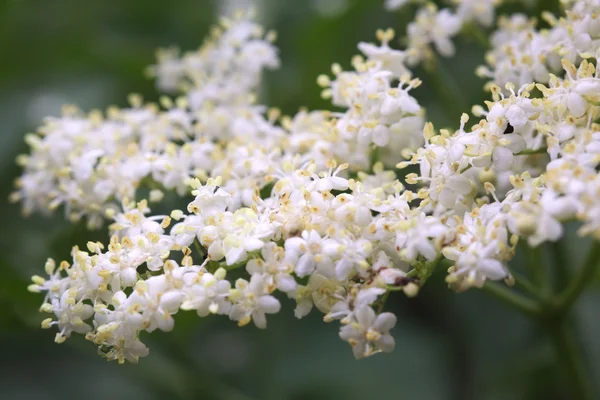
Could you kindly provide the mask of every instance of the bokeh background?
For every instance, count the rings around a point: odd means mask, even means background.
[[[54,217],[21,217],[19,207],[6,201],[19,170],[13,162],[17,154],[26,151],[22,135],[35,129],[46,115],[58,115],[62,103],[76,103],[86,110],[115,104],[125,106],[127,93],[136,92],[151,100],[158,98],[152,82],[143,76],[144,68],[153,62],[155,48],[178,44],[183,50],[197,47],[217,15],[235,3],[230,1],[188,0],[165,1],[155,0],[0,0],[0,399],[261,399],[363,399],[367,398],[414,399],[567,399],[569,393],[545,331],[484,293],[475,290],[457,295],[446,290],[442,272],[433,277],[416,300],[392,295],[386,307],[400,319],[393,333],[398,344],[394,353],[355,362],[349,347],[337,337],[338,324],[325,324],[316,313],[298,322],[293,315],[293,304],[284,301],[283,312],[269,319],[269,328],[263,331],[250,326],[241,329],[223,317],[200,319],[194,315],[179,313],[174,333],[155,333],[146,338],[152,353],[137,365],[110,364],[95,354],[94,346],[76,337],[59,346],[53,342],[54,332],[41,330],[39,324],[43,318],[37,311],[42,297],[25,291],[31,275],[41,272],[46,258],[66,259],[73,244],[85,245],[88,240],[106,240],[106,231],[89,232],[82,226],[68,225],[59,213]],[[278,31],[282,69],[267,73],[261,101],[291,114],[300,107],[321,108],[329,106],[320,97],[315,78],[336,61],[347,67],[359,41],[373,41],[376,28],[392,27],[402,33],[411,17],[410,8],[396,13],[385,12],[382,0],[255,0],[261,23]],[[481,81],[473,75],[474,69],[482,60],[484,50],[476,40],[459,39],[456,58],[441,61],[435,71],[416,71],[426,84],[413,92],[438,127],[455,127],[462,112],[486,98]],[[597,307],[596,281],[579,303],[572,320],[594,381],[600,381],[600,322]],[[571,239],[566,245],[569,268],[576,268],[588,242]],[[538,16],[541,8],[555,7],[556,2],[544,1],[508,5],[503,11],[519,9]],[[545,262],[552,261],[548,251]]]

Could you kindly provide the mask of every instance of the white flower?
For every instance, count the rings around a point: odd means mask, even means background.
[[[290,238],[285,241],[285,260],[295,266],[294,268],[297,275],[301,277],[311,274],[315,268],[321,273],[327,276],[332,276],[334,264],[330,257],[326,254],[324,249],[325,241],[315,230],[303,231],[301,237],[294,237]]]
[[[297,286],[296,295],[297,306],[295,312],[296,318],[301,318],[307,315],[311,310],[314,305],[320,311],[324,313],[328,313],[334,304],[344,299],[347,290],[342,286],[342,282],[335,279],[326,277],[318,273],[314,273],[310,275],[307,286]]]
[[[59,331],[56,338],[57,343],[65,339],[62,337],[69,337],[72,332],[84,334],[92,330],[91,326],[84,321],[90,318],[93,314],[93,309],[91,305],[82,303],[75,300],[73,291],[66,291],[58,298],[53,298],[50,303],[52,307],[52,311],[58,319],[48,325],[52,325],[57,324]]]
[[[369,306],[374,303],[381,294],[385,293],[385,289],[377,288],[373,287],[360,290],[359,289],[351,290],[348,296],[342,301],[335,303],[329,312],[325,315],[325,320],[338,319],[342,319],[347,318],[352,315],[354,309],[358,309],[363,306]]]
[[[489,26],[493,24],[495,7],[501,3],[501,0],[454,0],[458,4],[457,15],[465,22],[472,20],[474,20],[484,26]]]
[[[387,41],[385,41],[379,46],[369,43],[362,42],[358,44],[358,49],[370,60],[374,60],[380,62],[382,67],[383,68],[390,71],[398,78],[410,73],[405,64],[406,63],[407,55],[405,51],[397,50],[393,49],[388,46]]]
[[[348,188],[348,180],[342,177],[337,176],[339,173],[348,168],[348,164],[341,164],[334,170],[335,166],[334,162],[328,171],[324,172],[320,175],[313,173],[312,176],[313,181],[307,185],[307,190],[312,191],[326,192],[332,190],[344,190]]]
[[[372,267],[372,269],[378,273],[378,277],[384,285],[396,285],[397,280],[406,277],[406,272],[399,266],[408,267],[405,263],[398,265],[392,259],[385,251],[381,250],[382,251],[377,252],[376,258],[374,257],[374,261]]]
[[[401,222],[398,227],[396,235],[396,248],[407,262],[415,262],[420,254],[426,261],[433,261],[438,257],[440,245],[448,229],[436,218],[420,213],[410,220]]]
[[[455,266],[450,271],[447,281],[458,290],[464,290],[471,286],[482,287],[486,279],[499,280],[508,277],[508,272],[503,262],[513,251],[508,242],[507,217],[504,213],[500,202],[483,206],[480,210],[465,215],[463,225],[456,229],[459,233],[455,245],[444,247],[443,254],[446,258],[455,262]]]
[[[206,217],[215,215],[224,212],[227,208],[231,194],[218,187],[223,184],[221,176],[216,178],[210,178],[206,184],[202,186],[198,180],[192,181],[192,186],[194,189],[191,194],[195,196],[195,200],[188,204],[188,211],[192,213]]]
[[[231,287],[230,282],[224,279],[225,274],[225,270],[221,268],[213,274],[201,271],[197,273],[191,273],[184,275],[184,288],[183,286],[184,299],[180,308],[184,310],[196,310],[200,317],[204,317],[210,314],[229,314],[231,308],[231,304],[228,300]]]
[[[179,310],[183,297],[179,290],[171,289],[165,275],[149,277],[146,281],[139,281],[136,285],[135,289],[131,295],[126,299],[129,306],[139,308],[143,317],[146,330],[150,332],[157,328],[163,331],[171,331],[174,326],[174,320],[171,316]]]
[[[354,311],[352,320],[340,329],[340,337],[351,344],[354,355],[357,359],[370,356],[379,352],[392,352],[396,344],[389,332],[396,324],[396,316],[390,313],[383,313],[377,316],[370,306],[360,306]]]
[[[274,243],[267,243],[261,251],[262,258],[254,258],[248,261],[246,265],[246,270],[250,275],[259,274],[266,274],[267,286],[271,289],[277,289],[286,293],[295,290],[296,286],[296,282],[294,278],[291,274],[293,271],[293,266],[285,261],[285,253],[283,248],[279,247]]]
[[[447,57],[453,55],[455,50],[451,38],[457,34],[462,26],[462,22],[459,16],[453,14],[451,10],[446,8],[438,11],[435,5],[430,3],[418,11],[414,22],[410,23],[407,28],[409,43],[409,53],[413,56],[412,61],[418,61],[428,57],[427,52],[431,43],[435,45],[436,50],[442,55]]]
[[[229,297],[233,304],[229,317],[233,320],[238,321],[238,325],[242,326],[247,324],[252,320],[257,327],[262,329],[266,328],[267,323],[265,314],[278,313],[281,306],[278,300],[274,297],[268,294],[266,282],[263,276],[254,273],[249,282],[242,279],[238,279]]]

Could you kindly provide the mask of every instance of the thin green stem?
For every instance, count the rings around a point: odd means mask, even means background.
[[[569,275],[568,271],[566,258],[564,253],[564,249],[561,240],[556,242],[550,243],[550,249],[554,262],[556,269],[556,279],[555,286],[557,290],[563,290],[567,283]]]
[[[380,314],[383,310],[386,302],[391,292],[391,291],[387,290],[381,299],[379,304],[377,313]]]
[[[462,174],[467,171],[472,167],[472,165],[468,165],[468,166],[464,168],[464,169],[459,172],[459,174]]]
[[[562,312],[568,311],[575,302],[587,284],[589,284],[597,271],[600,258],[600,244],[593,242],[584,265],[578,272],[577,276],[573,279],[565,290],[559,296],[557,304],[557,309]]]
[[[547,148],[539,148],[541,149],[530,150],[532,149],[527,149],[517,153],[514,154],[516,155],[527,155],[542,154],[546,154],[547,152]]]
[[[198,240],[194,240],[194,247],[197,252],[198,252],[200,260],[204,258],[204,250],[202,246],[201,245]]]
[[[569,383],[568,386],[571,391],[571,399],[592,400],[596,398],[594,394],[594,389],[586,370],[581,351],[577,346],[571,331],[567,328],[567,323],[563,318],[551,327],[551,332],[552,338],[557,354],[559,365],[563,368]]]
[[[516,272],[511,271],[511,275],[515,278],[515,285],[521,289],[528,294],[536,298],[536,300],[541,301],[543,300],[543,296],[539,292],[535,286],[524,276]]]
[[[533,301],[519,294],[512,291],[506,287],[491,281],[487,281],[482,289],[491,294],[500,300],[526,314],[537,316],[540,314],[540,307]]]
[[[593,243],[586,260],[583,266],[561,295],[559,295],[557,301],[553,301],[551,281],[549,273],[542,264],[541,247],[530,249],[527,255],[530,272],[533,278],[533,284],[525,278],[515,275],[515,281],[522,289],[535,297],[537,301],[533,301],[494,282],[486,282],[484,289],[507,304],[536,319],[543,325],[550,334],[555,348],[559,364],[564,370],[564,375],[568,383],[571,397],[575,399],[590,400],[595,398],[594,387],[586,369],[583,357],[583,352],[578,347],[569,324],[568,312],[586,286],[592,279],[597,270],[600,259],[600,245]],[[554,249],[557,264],[564,268],[566,260],[558,247]]]
[[[402,291],[404,290],[404,286],[387,286],[386,289],[387,292],[393,292]]]
[[[543,246],[539,246],[528,249],[529,260],[528,258],[529,263],[533,265],[535,269],[536,279],[538,283],[539,287],[538,294],[540,294],[543,300],[547,299],[552,298],[552,287],[551,272],[547,265],[544,261],[543,254]]]
[[[380,155],[380,148],[379,146],[375,146],[371,149],[370,160],[370,164],[371,168],[379,161]]]
[[[535,287],[541,288],[545,286],[544,282],[545,278],[541,257],[541,246],[535,247],[531,247],[527,246],[525,249],[526,260],[527,264],[527,268],[532,282]]]
[[[490,48],[490,44],[488,38],[489,35],[485,32],[483,30],[478,24],[470,23],[465,26],[465,31],[469,34],[486,50]]]

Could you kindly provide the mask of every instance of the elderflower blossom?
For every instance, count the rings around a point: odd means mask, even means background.
[[[412,66],[435,59],[434,50],[444,57],[449,57],[455,55],[455,47],[452,40],[464,28],[468,29],[470,24],[474,24],[489,28],[495,21],[495,8],[501,4],[503,0],[453,0],[449,2],[451,6],[440,9],[431,1],[420,2],[413,0],[386,0],[385,7],[390,10],[396,10],[412,2],[420,4],[413,22],[409,23],[407,29],[408,46],[404,51],[387,51],[388,57],[398,60],[402,55],[402,60]],[[385,47],[385,44],[377,53],[381,53]]]
[[[132,108],[88,115],[68,108],[62,117],[49,119],[38,134],[26,137],[32,153],[18,160],[25,167],[13,198],[23,201],[24,211],[48,212],[62,204],[73,221],[85,216],[92,227],[111,219],[109,244],[89,242],[86,250],[73,248],[70,262],[47,260],[44,277],[35,275],[29,290],[45,294],[41,311],[53,315],[42,322],[42,328],[57,327],[56,343],[81,333],[109,360],[136,362],[150,352],[139,336],[144,332],[173,330],[177,312],[195,311],[199,317],[224,316],[241,326],[266,327],[271,314],[281,312],[283,296],[296,302],[295,315],[300,319],[316,308],[326,322],[340,324],[339,338],[349,343],[356,359],[395,349],[391,331],[399,318],[383,309],[388,294],[395,290],[414,297],[430,275],[446,263],[448,287],[459,292],[496,280],[515,282],[508,267],[520,240],[533,247],[562,238],[564,221],[580,220],[579,235],[600,239],[600,126],[597,122],[600,88],[596,44],[600,6],[585,0],[565,2],[565,17],[546,16],[551,28],[536,32],[534,23],[520,14],[498,20],[486,66],[478,72],[490,78],[491,100],[472,108],[475,124],[466,113],[457,117],[458,129],[435,129],[412,94],[422,81],[412,77],[407,67],[432,56],[432,46],[445,57],[453,54],[451,39],[467,24],[493,25],[495,1],[455,1],[456,10],[424,5],[408,28],[408,49],[392,49],[393,30],[378,30],[379,45],[362,43],[349,71],[334,63],[331,76],[322,75],[316,80],[338,111],[301,111],[292,117],[253,103],[263,70],[278,67],[272,35],[243,15],[223,20],[200,50],[180,56],[172,50],[160,52],[158,64],[150,68],[161,89],[181,92],[177,100],[162,99],[160,108],[132,97]],[[173,210],[167,215],[152,215],[148,200],[133,201],[141,187],[152,188],[151,199],[160,201],[163,190],[191,196],[185,210]],[[404,4],[388,0],[388,7]]]

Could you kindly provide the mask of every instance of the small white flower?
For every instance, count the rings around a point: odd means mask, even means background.
[[[297,275],[301,277],[311,274],[315,269],[326,276],[331,276],[334,268],[334,264],[330,256],[326,254],[324,247],[325,243],[325,239],[320,236],[318,232],[313,230],[309,231],[303,231],[301,237],[294,237],[290,238],[285,241],[285,260],[295,266],[294,268]]]
[[[274,297],[268,294],[266,282],[263,276],[254,273],[249,282],[242,279],[238,279],[229,297],[229,299],[234,303],[229,315],[232,320],[238,321],[238,325],[242,326],[247,324],[252,320],[257,327],[262,329],[266,328],[267,323],[265,314],[278,313],[281,306],[278,300]]]
[[[352,320],[340,329],[340,337],[351,344],[354,355],[357,359],[370,356],[379,352],[392,352],[396,344],[389,332],[396,324],[396,316],[390,313],[383,313],[377,316],[371,306],[360,306],[354,311]]]
[[[402,222],[398,228],[396,235],[396,248],[407,262],[415,262],[420,254],[428,261],[433,261],[438,257],[440,246],[440,241],[442,241],[448,229],[436,218],[420,213],[408,221]]]
[[[273,290],[276,288],[281,291],[287,293],[296,289],[296,282],[294,278],[291,274],[293,271],[293,266],[285,261],[285,253],[283,248],[279,247],[274,243],[269,243],[265,245],[261,251],[262,258],[254,258],[248,261],[246,265],[246,270],[250,275],[259,274],[266,274],[268,288]]]
[[[184,299],[181,305],[181,309],[186,310],[196,310],[200,317],[204,317],[210,314],[229,314],[231,308],[231,304],[227,299],[229,295],[231,287],[230,282],[224,279],[225,269],[221,269],[214,274],[206,272],[186,274],[184,278]]]

